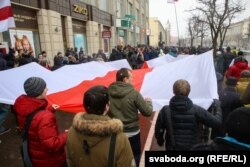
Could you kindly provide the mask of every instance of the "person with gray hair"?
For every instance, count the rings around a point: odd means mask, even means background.
[[[181,79],[175,82],[173,86],[173,90],[174,96],[170,100],[169,105],[164,106],[160,111],[156,122],[155,131],[155,137],[157,140],[158,145],[163,146],[165,138],[165,146],[166,150],[174,150],[178,151],[185,150],[189,150],[193,146],[201,142],[202,140],[202,133],[200,128],[202,124],[210,127],[217,128],[221,126],[221,114],[220,103],[218,100],[214,100],[214,104],[216,109],[215,115],[213,115],[201,107],[195,104],[193,104],[192,100],[188,97],[191,90],[191,87],[188,81]]]

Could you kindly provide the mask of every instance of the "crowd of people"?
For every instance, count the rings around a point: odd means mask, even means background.
[[[26,80],[23,85],[25,93],[17,98],[13,108],[17,117],[18,129],[27,132],[28,142],[28,150],[27,154],[30,158],[33,166],[61,167],[72,166],[127,166],[139,166],[141,154],[141,145],[138,110],[142,116],[148,117],[153,113],[152,100],[148,97],[143,97],[132,85],[133,78],[132,71],[126,68],[122,68],[116,72],[116,80],[108,87],[100,85],[92,87],[83,94],[83,106],[86,112],[77,113],[74,118],[71,127],[63,133],[59,133],[54,112],[61,108],[56,104],[49,106],[46,98],[47,86],[44,80],[38,77],[31,77]],[[155,128],[155,138],[160,146],[165,145],[166,150],[184,151],[189,150],[250,150],[249,129],[250,111],[249,107],[250,101],[250,68],[242,52],[232,53],[229,47],[224,52],[220,52],[216,57],[215,66],[218,85],[219,99],[215,99],[211,107],[207,110],[193,103],[188,94],[193,89],[188,81],[179,78],[173,85],[173,96],[170,100],[169,105],[165,105],[159,112]],[[141,68],[143,62],[168,53],[173,56],[180,54],[199,54],[209,49],[181,48],[156,48],[140,45],[135,47],[128,46],[124,47],[120,46],[115,47],[108,58],[101,50],[91,56],[84,53],[83,48],[79,51],[72,49],[67,50],[64,56],[60,51],[55,56],[52,64],[45,51],[35,57],[31,54],[22,53],[20,57],[16,57],[14,49],[7,55],[0,54],[0,71],[33,62],[37,62],[49,70],[55,70],[65,65],[84,63],[91,61],[114,61],[126,58],[133,69]],[[8,128],[3,127],[2,123],[8,112],[9,106],[0,103],[1,114],[0,129],[1,134],[8,132]],[[32,116],[29,128],[26,128],[28,119]],[[212,128],[211,136],[207,131],[207,126]]]

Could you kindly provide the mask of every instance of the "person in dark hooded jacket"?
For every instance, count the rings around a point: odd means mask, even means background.
[[[215,127],[220,127],[221,123],[221,111],[219,101],[215,100],[216,111],[216,115],[214,116],[210,113],[201,107],[197,105],[193,104],[192,100],[188,98],[190,91],[190,84],[185,80],[180,79],[176,81],[173,86],[173,92],[175,96],[172,97],[170,101],[169,106],[164,106],[161,110],[158,116],[155,128],[155,135],[157,142],[161,147],[164,143],[164,132],[165,134],[165,146],[166,150],[175,150],[177,151],[188,150],[196,144],[201,143],[202,139],[201,126],[203,124],[207,126],[217,128]]]
[[[123,59],[122,54],[119,52],[114,48],[113,50],[112,48],[112,52],[110,56],[109,61],[114,61]]]
[[[59,53],[54,57],[54,65],[51,69],[52,71],[56,70],[60,68],[64,65],[63,62],[63,60],[64,62],[63,57],[61,52],[57,52]]]

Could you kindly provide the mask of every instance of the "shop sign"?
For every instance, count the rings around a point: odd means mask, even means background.
[[[151,34],[150,29],[147,29],[146,31],[146,35],[150,35]]]
[[[75,0],[71,0],[70,2],[71,10],[71,15],[72,17],[77,19],[86,21],[90,19],[88,18],[91,18],[91,14],[92,16],[90,6],[80,1]]]
[[[102,38],[111,38],[111,31],[103,31],[102,34]]]
[[[73,32],[76,33],[80,33],[85,34],[86,32],[86,22],[73,19],[72,20]]]
[[[88,9],[87,8],[80,5],[75,4],[74,6],[73,4],[73,9],[74,7],[73,11],[76,13],[82,14],[88,16]]]
[[[140,32],[140,27],[136,26],[135,31],[138,35]]]
[[[35,10],[25,9],[27,8],[18,7],[13,5],[12,10],[13,8],[13,14],[15,22],[17,28],[32,29],[38,29],[38,26],[36,12]]]
[[[118,31],[119,37],[124,37],[125,35],[125,34],[124,30],[120,30]]]
[[[134,15],[126,14],[125,17],[126,18],[133,20],[137,20],[136,19]]]

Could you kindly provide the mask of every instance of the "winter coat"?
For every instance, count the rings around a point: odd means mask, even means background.
[[[234,87],[227,87],[222,91],[220,92],[219,96],[220,102],[221,100],[222,117],[223,123],[226,118],[227,118],[228,114],[232,112],[235,109],[242,106],[241,99],[240,101],[240,96],[239,94]]]
[[[250,85],[249,83],[242,97],[242,100],[243,104],[249,104],[250,102]]]
[[[222,116],[222,126],[218,128],[213,128],[211,133],[211,137],[209,138],[213,139],[216,137],[223,137],[225,136],[225,132],[223,128],[224,121],[225,121],[229,113],[230,113],[235,109],[244,105],[241,103],[240,96],[234,87],[228,86],[225,89],[219,92],[219,98],[221,102]]]
[[[132,167],[134,163],[135,165],[132,151],[127,136],[122,132],[123,128],[122,122],[117,119],[112,119],[107,116],[90,114],[84,113],[78,113],[74,118],[72,126],[69,130],[67,140],[67,154],[69,165],[71,167],[81,167],[85,166],[90,167],[104,167],[108,166],[108,162],[110,142],[112,133],[117,133],[116,139],[114,155],[114,167]]]
[[[152,103],[150,102],[146,102],[140,93],[136,90],[135,90],[131,84],[126,83],[119,81],[116,82],[111,84],[108,89],[109,91],[110,106],[110,110],[109,115],[112,117],[120,119],[123,122],[124,126],[124,132],[134,132],[139,130],[139,124],[138,109],[142,115],[146,116],[150,116],[152,113]]]
[[[123,54],[115,49],[112,49],[112,53],[111,53],[109,61],[114,61],[123,59]]]
[[[5,59],[0,56],[0,71],[8,69],[7,68],[7,63]]]
[[[63,57],[56,56],[54,59],[54,66],[50,69],[53,71],[54,71],[60,68],[64,65],[63,62]]]
[[[249,66],[248,68],[248,63],[243,61],[239,61],[239,62],[234,63],[234,65],[229,67],[226,73],[226,77],[229,78],[229,77],[233,77],[237,78],[238,81],[240,78],[241,72],[244,70],[250,70]]]
[[[46,100],[42,100],[27,96],[28,95],[20,95],[16,100],[14,105],[14,109],[17,115],[18,125],[20,129],[23,129],[26,121],[27,116],[33,112],[38,109],[41,110],[33,117],[28,133],[28,144],[30,157],[34,167],[59,167],[65,162],[66,158],[64,147],[66,143],[66,133],[59,134],[56,119],[54,115],[54,110],[50,109],[46,109],[47,104],[48,104]]]
[[[228,52],[224,53],[222,57],[223,57],[223,76],[224,74],[227,70],[229,67],[229,66],[233,60],[236,56],[232,53],[231,52]]]
[[[243,96],[244,92],[245,92],[247,87],[250,82],[250,78],[240,78],[239,81],[238,81],[236,86],[237,90],[241,97]]]
[[[221,124],[221,111],[219,105],[219,101],[216,102],[216,115],[214,116],[203,108],[193,104],[191,100],[187,97],[183,96],[174,96],[170,101],[170,106],[166,106],[162,108],[158,116],[155,128],[155,136],[159,145],[163,145],[164,140],[163,137],[165,131],[165,144],[166,150],[189,150],[193,146],[201,142],[202,141],[201,124],[211,127],[219,127]],[[166,107],[170,107],[171,116],[171,120],[173,129],[173,133],[175,142],[175,146],[172,145],[170,141],[170,134],[168,130],[169,127],[167,121],[167,113]]]
[[[33,59],[31,55],[29,54],[25,55],[24,53],[21,58],[19,60],[19,66],[25,65],[33,62]]]
[[[215,138],[210,144],[198,144],[194,146],[191,150],[194,151],[241,151],[239,150],[246,151],[250,151],[250,148],[240,144],[238,142],[226,140],[226,138],[222,138],[218,137],[219,138]]]

